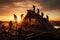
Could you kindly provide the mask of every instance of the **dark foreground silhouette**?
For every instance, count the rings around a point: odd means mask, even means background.
[[[8,27],[10,28],[5,28],[5,26],[1,24],[3,23],[1,21],[0,23],[0,27],[1,25],[0,32],[0,40],[53,40],[51,39],[55,40],[59,40],[60,36],[60,29],[56,31],[53,27],[53,26],[49,21],[49,16],[47,14],[45,18],[44,16],[44,13],[43,12],[39,13],[40,12],[38,8],[37,9],[37,13],[35,10],[35,6],[33,4],[33,10],[27,10],[27,13],[22,22],[19,26],[19,28],[16,28],[18,27],[17,18],[17,17],[14,13],[14,18],[15,22],[14,23],[11,21],[10,20],[8,24],[10,25]],[[23,15],[22,13],[21,18],[22,20]],[[12,34],[15,32],[15,35]],[[12,28],[16,27],[15,29]],[[5,30],[9,29],[8,30],[8,31]]]
[[[55,37],[51,34],[45,34],[38,36],[27,39],[28,40],[59,40],[59,38]]]

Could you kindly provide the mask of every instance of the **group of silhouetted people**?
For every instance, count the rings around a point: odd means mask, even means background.
[[[27,24],[32,22],[31,18],[32,19],[36,19],[36,21],[46,23],[48,23],[49,19],[49,16],[47,14],[45,19],[44,14],[43,12],[39,13],[40,11],[37,7],[37,12],[35,12],[35,6],[33,4],[33,10],[27,10],[27,13],[24,19],[25,20],[26,20],[26,22]],[[25,21],[24,21],[24,22],[25,22]]]
[[[27,27],[29,26],[27,25],[33,21],[30,19],[36,19],[36,22],[37,20],[40,24],[40,22],[45,23],[48,23],[49,19],[49,16],[47,14],[45,19],[44,14],[42,11],[39,15],[40,10],[37,8],[37,12],[35,12],[35,6],[33,4],[33,10],[27,10],[27,15],[24,17],[23,21],[24,20],[25,23],[21,26],[20,27],[18,30],[15,30],[18,32],[18,36],[22,38],[23,33],[21,32],[25,31],[21,28],[24,26]],[[9,26],[9,31],[10,33],[13,27],[13,22],[11,21],[8,22]],[[14,13],[14,19],[15,21],[14,24],[15,22],[17,27],[17,17]],[[5,25],[3,23],[2,27],[2,31],[5,31]],[[35,26],[33,23],[32,25],[30,26],[34,28]],[[23,17],[23,13],[22,15],[21,13],[21,20]],[[38,25],[35,25],[37,26],[41,27],[39,26],[42,24]],[[25,21],[26,19],[27,21],[26,23]],[[43,23],[42,26],[44,26]],[[29,20],[29,23],[28,22]],[[47,25],[48,25],[49,24],[47,24]]]
[[[41,14],[39,14],[40,10],[37,8],[37,12],[35,12],[35,6],[33,5],[33,10],[27,10],[27,14],[24,19],[25,20],[25,18],[27,19],[27,23],[29,18],[29,21],[31,23],[32,20],[31,19],[35,18],[37,20],[39,21],[39,20],[43,20],[43,21],[48,22],[49,21],[49,18],[48,15],[46,15],[46,18],[43,17],[44,16],[44,13],[42,11]],[[13,24],[12,21],[9,21],[9,31],[11,31],[13,26]],[[17,16],[14,14],[14,20],[15,20],[15,23],[17,23]],[[2,25],[2,29],[5,29],[5,26],[4,25]],[[21,15],[21,20],[23,16],[23,14]],[[25,26],[27,26],[27,24],[25,23]],[[24,21],[25,22],[25,21]],[[16,24],[17,25],[17,24]]]

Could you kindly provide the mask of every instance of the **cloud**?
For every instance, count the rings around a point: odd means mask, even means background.
[[[0,0],[0,14],[4,15],[3,14],[5,15],[4,12],[7,14],[8,13],[12,10],[11,9],[15,8],[19,9],[20,7],[21,10],[30,8],[32,5],[36,5],[35,6],[40,8],[40,9],[44,11],[47,10],[45,11],[50,10],[48,11],[53,10],[60,10],[60,0]]]
[[[36,2],[28,0],[0,0],[0,15],[4,15],[2,16],[6,15],[10,14],[9,13],[13,11],[14,13],[15,11],[13,10],[20,11],[18,10],[23,11],[26,12],[24,10],[31,8],[31,7],[35,2],[35,5],[38,5]],[[16,13],[17,13],[17,12],[16,11]]]
[[[6,15],[7,14],[8,16],[8,12],[9,13],[11,8],[16,6],[13,5],[14,2],[21,2],[23,0],[0,0],[0,15]]]
[[[40,4],[43,8],[41,9],[47,10],[45,9],[50,10],[56,10],[60,9],[60,0],[35,0],[35,1]],[[33,0],[33,1],[34,1],[34,0]]]
[[[40,4],[40,6],[44,7],[41,9],[48,9],[52,10],[56,9],[60,9],[60,0],[0,0],[0,7],[4,6],[5,5],[11,5],[15,2],[25,2],[26,5],[28,4],[26,2],[29,1],[32,2],[30,1],[35,2]]]
[[[23,0],[0,0],[0,4],[6,4],[15,2],[19,2]]]

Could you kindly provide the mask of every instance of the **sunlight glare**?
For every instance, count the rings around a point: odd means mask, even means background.
[[[19,22],[21,21],[21,17],[19,15],[17,18],[18,23]]]

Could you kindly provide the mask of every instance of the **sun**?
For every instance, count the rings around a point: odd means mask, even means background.
[[[17,18],[18,23],[20,20],[21,22],[21,17],[19,15]]]

